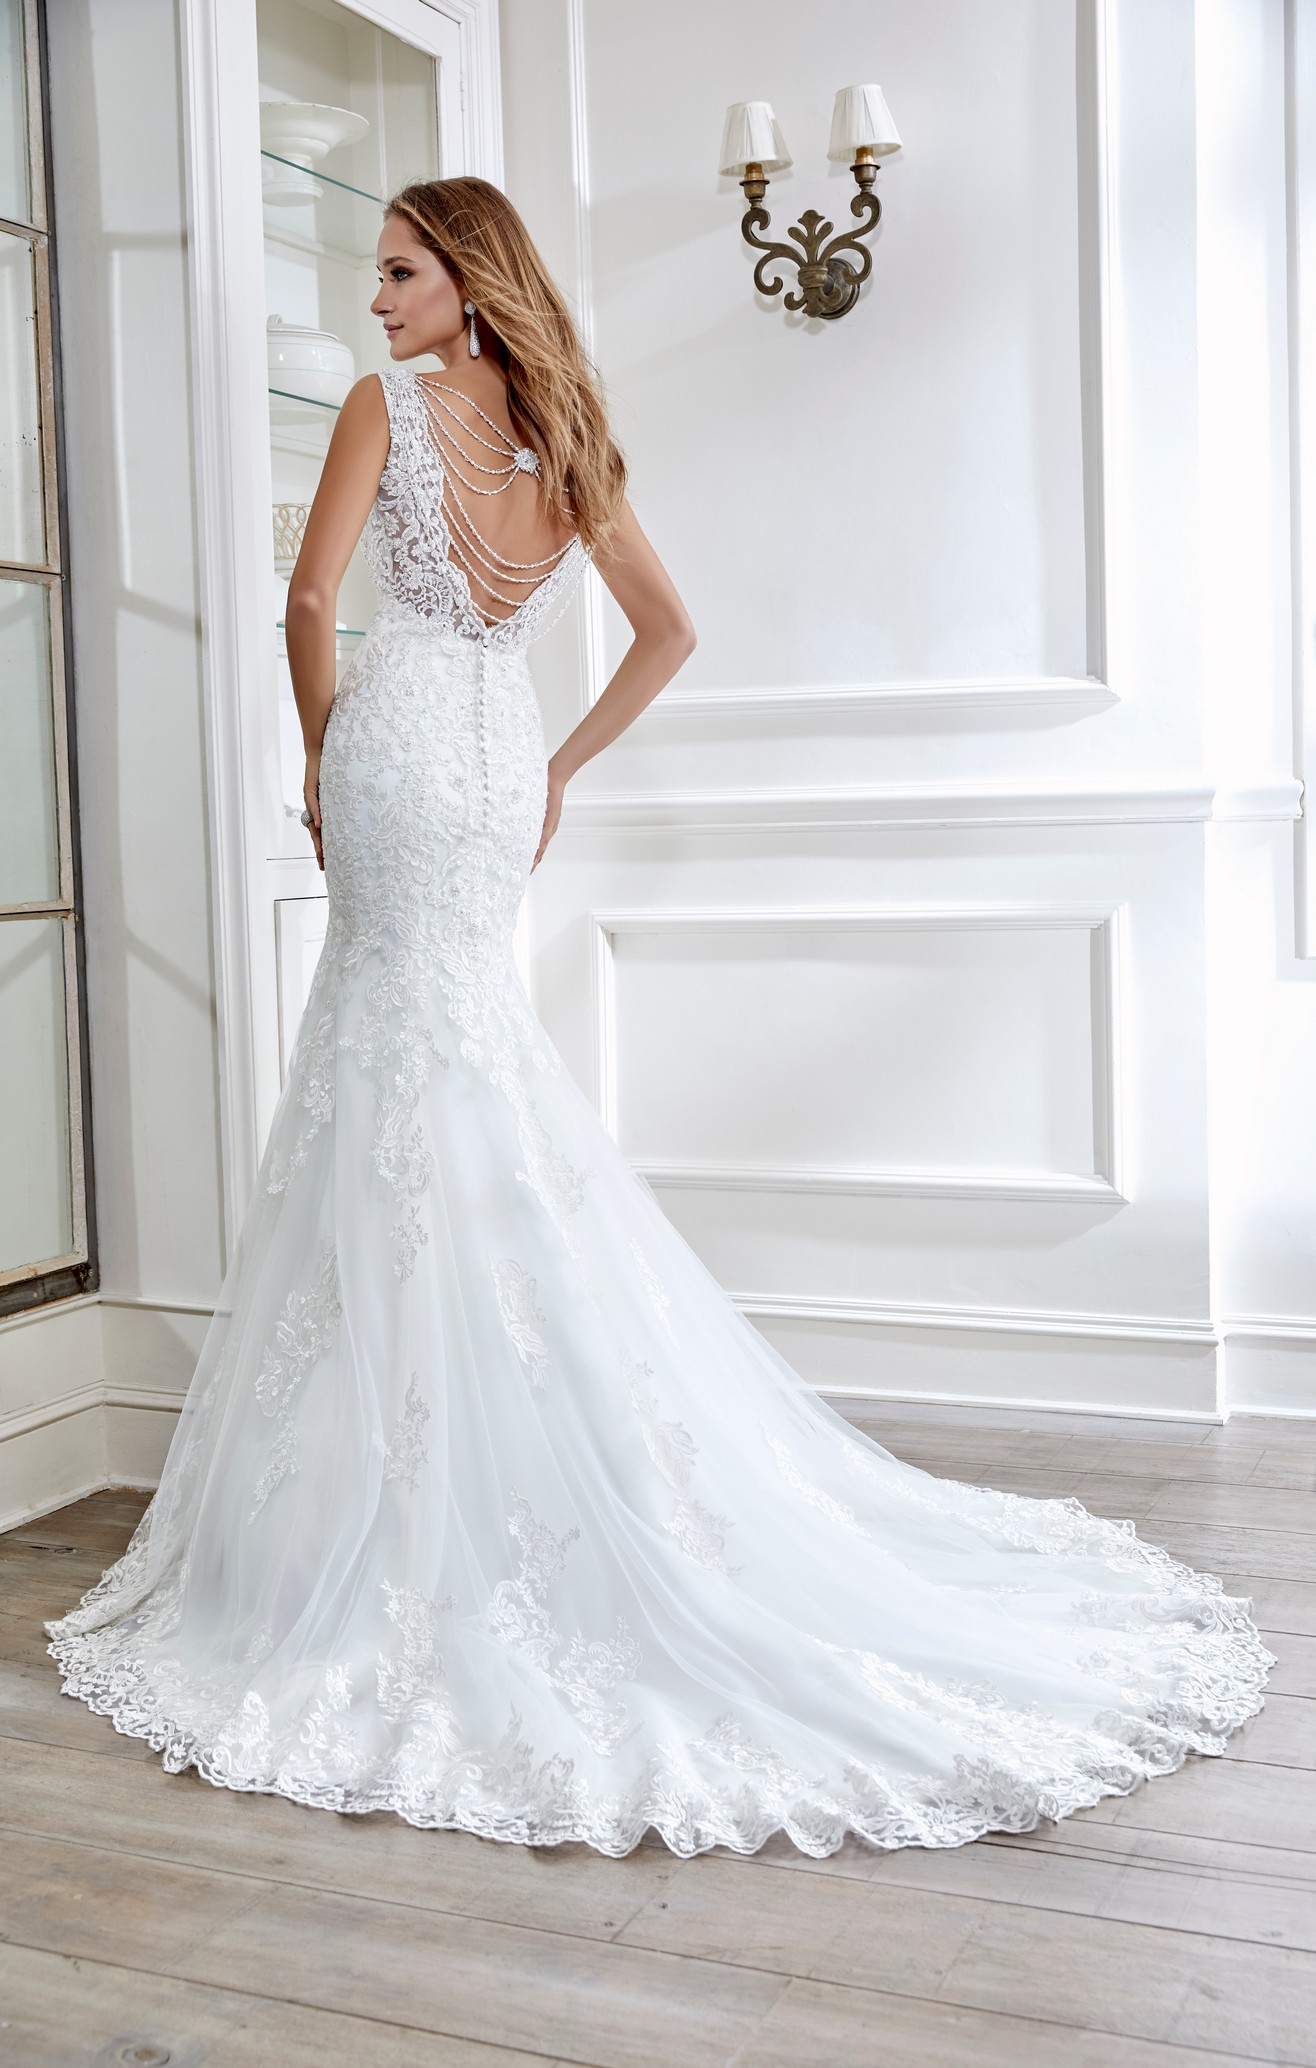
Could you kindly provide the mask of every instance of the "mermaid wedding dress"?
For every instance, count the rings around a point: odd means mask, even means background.
[[[124,1556],[49,1634],[66,1691],[216,1785],[538,1845],[573,1840],[622,1856],[652,1828],[675,1853],[758,1849],[774,1831],[821,1857],[854,1833],[879,1847],[946,1846],[1060,1817],[1208,1753],[1260,1706],[1271,1658],[1241,1599],[1073,1499],[1036,1499],[941,1480],[898,1460],[832,1412],[743,1319],[665,1218],[557,1058],[516,977],[510,940],[543,820],[546,755],[525,649],[569,598],[587,554],[574,537],[511,615],[491,625],[476,607],[445,507],[445,462],[413,371],[384,372],[392,444],[365,536],[380,607],[331,707],[320,769],[329,928],[248,1213],[154,1498]]]

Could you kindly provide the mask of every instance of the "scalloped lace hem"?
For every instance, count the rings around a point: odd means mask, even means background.
[[[61,1632],[58,1620],[45,1625],[66,1693],[112,1721],[117,1732],[145,1740],[171,1773],[193,1767],[207,1783],[235,1791],[277,1795],[303,1806],[353,1815],[390,1812],[418,1829],[459,1830],[484,1838],[541,1847],[579,1842],[608,1857],[627,1856],[653,1830],[672,1853],[685,1859],[720,1846],[748,1856],[780,1833],[810,1858],[831,1856],[852,1836],[880,1850],[957,1847],[992,1833],[1025,1833],[1181,1768],[1190,1756],[1221,1756],[1231,1734],[1264,1706],[1264,1685],[1277,1659],[1265,1648],[1240,1599],[1216,1596],[1237,1610],[1237,1620],[1194,1640],[1190,1676],[1208,1706],[1165,1705],[1147,1715],[1109,1709],[1093,1718],[1088,1734],[1065,1733],[1065,1756],[1041,1774],[1034,1745],[1025,1762],[1011,1763],[1008,1746],[988,1744],[981,1757],[957,1756],[953,1780],[891,1778],[853,1761],[845,1762],[836,1786],[773,1784],[770,1764],[758,1780],[743,1772],[726,1791],[700,1785],[683,1765],[658,1754],[629,1796],[591,1796],[565,1759],[530,1768],[514,1712],[507,1739],[494,1753],[458,1756],[438,1763],[469,1778],[475,1768],[540,1783],[542,1800],[505,1806],[445,1796],[440,1776],[427,1785],[317,1781],[289,1766],[246,1774],[165,1713],[160,1702],[142,1703],[140,1685],[113,1687],[96,1658],[98,1632]]]

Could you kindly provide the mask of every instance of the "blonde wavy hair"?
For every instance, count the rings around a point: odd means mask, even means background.
[[[626,485],[626,466],[613,438],[598,377],[582,345],[565,302],[542,261],[518,212],[501,190],[483,179],[464,176],[406,185],[387,204],[387,212],[408,224],[420,242],[460,276],[467,297],[475,303],[483,328],[492,331],[508,376],[507,404],[518,436],[538,453],[544,502],[556,512],[568,501],[577,532],[586,548],[605,542],[618,517]]]

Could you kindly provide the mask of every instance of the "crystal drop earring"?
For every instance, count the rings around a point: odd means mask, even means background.
[[[472,358],[479,357],[481,350],[475,319],[475,303],[468,299],[465,303],[465,312],[470,319],[469,340],[469,353]]]

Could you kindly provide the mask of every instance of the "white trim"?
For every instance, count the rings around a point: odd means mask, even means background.
[[[1114,56],[1113,6],[1106,0],[1089,0],[1078,7],[1078,70],[1087,91],[1079,94],[1077,196],[1080,315],[1087,285],[1091,300],[1088,322],[1079,328],[1080,410],[1083,452],[1084,546],[1087,604],[1087,676],[1106,685],[1113,700],[1123,679],[1119,633],[1111,603],[1112,522],[1118,487],[1112,434],[1114,374],[1112,309],[1120,278],[1114,249],[1117,215],[1112,196],[1112,114],[1118,71]],[[1083,121],[1085,111],[1090,130],[1084,136]]]
[[[1302,819],[1304,807],[1304,785],[1298,778],[1286,777],[1244,786],[1227,786],[1216,788],[1211,815],[1212,822],[1220,823],[1253,823],[1275,821],[1293,822]]]
[[[1221,1316],[1219,1326],[1222,1337],[1226,1340],[1272,1341],[1316,1346],[1316,1318],[1292,1317],[1273,1317],[1261,1315]]]
[[[19,1329],[55,1319],[59,1316],[99,1305],[102,1301],[99,1293],[93,1292],[45,1302],[0,1318],[0,1337]]]
[[[122,1491],[151,1492],[154,1486],[117,1477],[111,1478],[103,1475],[78,1484],[69,1490],[62,1490],[52,1500],[40,1499],[36,1504],[0,1515],[0,1535],[39,1521],[98,1493]]]
[[[1249,1404],[1232,1404],[1228,1406],[1227,1419],[1256,1419],[1274,1421],[1316,1422],[1316,1408],[1281,1407],[1265,1405],[1257,1406]]]
[[[907,679],[868,684],[792,685],[757,688],[690,688],[678,685],[663,691],[645,710],[655,718],[749,716],[758,718],[844,716],[891,711],[972,709],[981,716],[993,709],[1065,708],[1096,713],[1120,701],[1108,684],[1095,677],[1040,677]]]
[[[1104,1177],[1030,1170],[969,1171],[918,1169],[903,1170],[805,1164],[784,1165],[632,1160],[631,1168],[655,1189],[839,1194],[909,1198],[951,1198],[990,1201],[1061,1203],[1110,1206],[1127,1203],[1124,1195]]]
[[[1302,785],[1287,777],[1265,784],[1218,789],[1201,783],[1093,788],[940,786],[895,786],[880,788],[738,789],[734,791],[567,792],[560,831],[567,835],[686,829],[704,832],[842,827],[875,830],[939,830],[965,826],[991,828],[1293,821],[1302,813]]]
[[[498,0],[422,0],[423,6],[456,22],[461,38],[461,75],[459,86],[463,148],[460,170],[483,177],[500,186],[505,181],[500,70]],[[368,0],[348,0],[354,11],[366,13],[402,34],[392,18],[374,14]],[[444,164],[444,176],[451,176],[459,167]]]
[[[631,1159],[632,1169],[654,1188],[963,1199],[1116,1205],[1126,1203],[1122,1183],[1122,1013],[1119,945],[1121,909],[1022,904],[1015,906],[885,908],[880,906],[762,908],[745,910],[666,907],[589,914],[594,1101],[610,1134],[617,1137],[617,1023],[613,941],[623,935],[674,933],[740,933],[1086,931],[1092,939],[1094,1027],[1092,1057],[1093,1173],[1071,1173],[1012,1168],[972,1170],[754,1163],[711,1160]]]
[[[878,1408],[886,1402],[969,1408],[981,1413],[1008,1414],[1023,1411],[1075,1418],[1082,1416],[1110,1419],[1192,1423],[1221,1426],[1226,1417],[1212,1410],[1157,1408],[1121,1403],[1060,1401],[1032,1396],[992,1397],[945,1392],[849,1387],[820,1383],[813,1388],[827,1403],[844,1403],[851,1409],[869,1403]],[[907,1426],[916,1429],[920,1424],[911,1421]]]
[[[134,1410],[180,1412],[187,1397],[187,1388],[156,1389],[128,1387],[107,1382],[104,1392],[104,1405],[108,1408],[121,1408]]]
[[[1316,618],[1316,392],[1310,360],[1316,337],[1316,89],[1316,23],[1309,5],[1284,0],[1289,492],[1293,727],[1298,774],[1309,775],[1316,769],[1316,651],[1310,630]],[[1298,958],[1316,958],[1316,842],[1309,823],[1301,825],[1295,844],[1295,945]]]
[[[592,361],[595,353],[596,313],[594,295],[589,157],[586,39],[582,0],[567,0],[566,12],[573,219],[576,259],[576,318],[581,340]],[[601,580],[591,560],[581,581],[578,607],[581,677],[581,713],[585,716],[602,693],[607,681],[603,621],[603,593]]]
[[[1210,1319],[1164,1318],[1005,1308],[944,1307],[865,1299],[851,1300],[733,1292],[728,1296],[746,1317],[890,1328],[1019,1335],[1144,1343],[1178,1343],[1207,1348],[1216,1347],[1220,1339]]]
[[[215,1311],[214,1303],[202,1303],[137,1295],[100,1294],[99,1299],[101,1305],[108,1308],[178,1313],[211,1319]]]
[[[1203,823],[1211,816],[1215,790],[1199,783],[1151,788],[1138,786],[1098,789],[939,787],[740,789],[735,791],[597,792],[566,796],[560,832],[568,837],[631,831],[695,830],[709,833],[844,827],[873,830],[934,830],[961,827],[1028,827]]]
[[[58,1398],[27,1409],[17,1410],[0,1417],[0,1444],[14,1440],[47,1426],[79,1415],[91,1410],[100,1411],[105,1403],[105,1388],[101,1379],[88,1383]]]
[[[1316,1421],[1316,1316],[1222,1315],[1219,1326],[1225,1345],[1223,1380],[1225,1407],[1230,1415]]]
[[[193,393],[196,427],[200,602],[209,799],[221,1146],[226,1237],[231,1252],[244,1204],[254,1187],[259,1160],[257,1002],[249,903],[250,845],[246,796],[252,775],[234,684],[262,680],[270,664],[262,650],[260,598],[273,579],[261,551],[268,523],[258,490],[269,459],[260,446],[266,411],[262,339],[244,319],[252,305],[252,269],[257,283],[256,306],[264,306],[260,285],[259,198],[258,76],[254,8],[225,6],[222,0],[181,0],[180,19],[189,228]]]
[[[800,906],[755,908],[661,906],[590,912],[591,923],[608,933],[658,933],[675,931],[797,933],[812,929],[838,932],[1095,931],[1112,926],[1118,914],[1108,906],[1022,903],[1001,905],[851,906]]]

